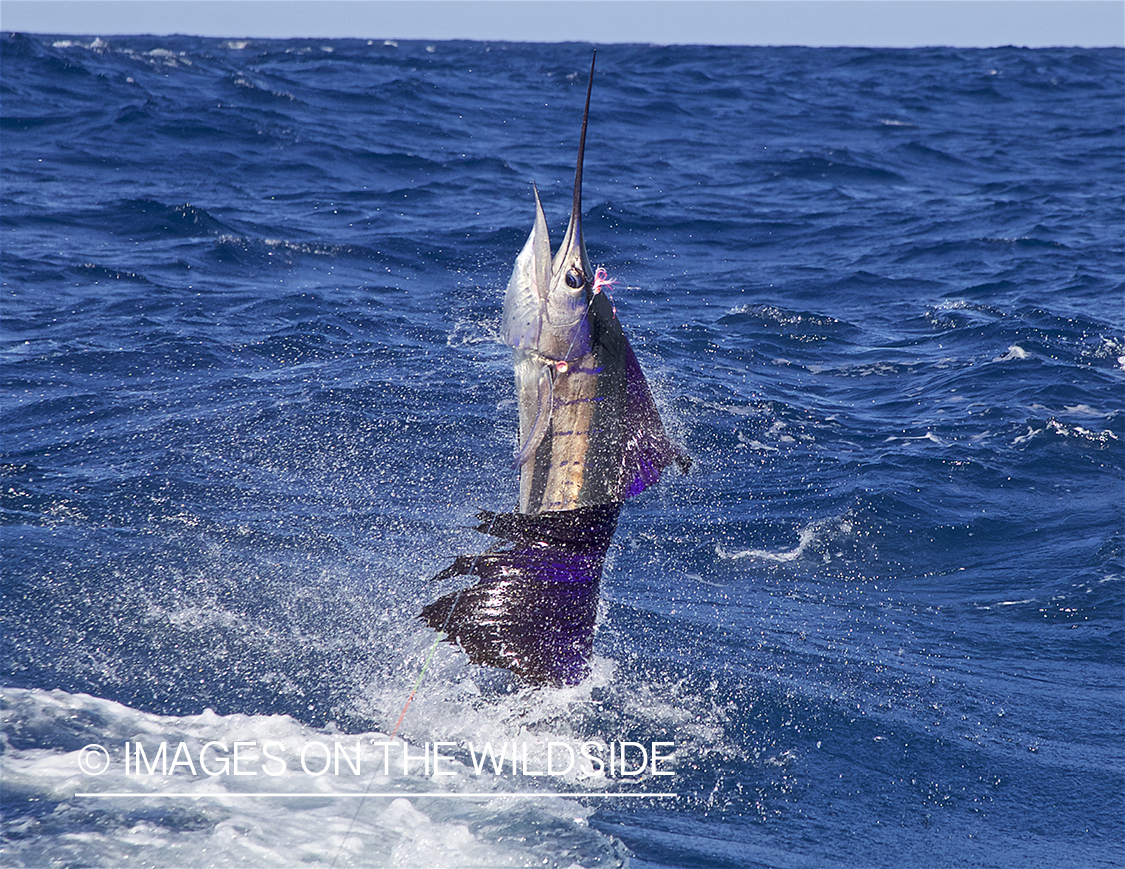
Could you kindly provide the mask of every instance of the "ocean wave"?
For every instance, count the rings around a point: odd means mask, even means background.
[[[437,747],[441,760],[430,760],[431,745],[410,745],[377,732],[350,734],[304,727],[286,716],[232,715],[154,716],[87,695],[5,688],[3,692],[5,727],[6,854],[10,865],[31,867],[56,859],[113,863],[134,861],[139,853],[162,865],[212,866],[216,855],[283,867],[353,860],[390,865],[565,865],[555,856],[561,848],[589,866],[624,866],[628,860],[620,844],[588,827],[590,809],[577,801],[547,795],[529,800],[505,778],[481,772],[452,755],[453,744]]]

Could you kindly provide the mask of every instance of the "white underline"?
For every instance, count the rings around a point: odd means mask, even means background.
[[[78,792],[73,795],[79,798],[146,798],[150,797],[200,799],[247,798],[327,798],[331,799],[350,798],[366,799],[391,798],[483,798],[491,799],[559,797],[564,798],[600,798],[615,799],[644,798],[657,799],[676,798],[679,794],[666,792],[657,793],[563,792],[394,792],[360,793],[286,792],[165,793],[161,792]]]

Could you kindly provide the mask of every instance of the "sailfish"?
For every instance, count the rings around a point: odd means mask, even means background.
[[[580,135],[569,224],[560,246],[552,255],[544,209],[534,184],[535,215],[532,230],[516,261],[505,293],[501,329],[503,341],[512,348],[519,413],[519,443],[512,465],[519,470],[518,509],[512,513],[479,512],[477,530],[498,540],[482,554],[460,556],[434,580],[470,575],[479,578],[475,585],[448,593],[423,608],[421,618],[463,649],[474,663],[506,668],[528,683],[560,686],[580,683],[589,673],[603,564],[623,502],[659,481],[662,471],[675,461],[686,472],[691,459],[668,436],[646,380],[607,293],[610,283],[603,269],[592,269],[584,242],[581,217],[582,173],[596,53],[591,65]]]

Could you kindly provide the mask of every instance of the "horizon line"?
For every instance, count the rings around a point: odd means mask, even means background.
[[[989,51],[1007,48],[1030,51],[1067,49],[1078,50],[1125,50],[1125,40],[1120,44],[1047,43],[1034,45],[1017,42],[1000,42],[984,45],[963,45],[947,42],[907,44],[869,44],[845,42],[829,44],[817,44],[790,42],[758,43],[670,42],[646,40],[528,40],[511,38],[457,37],[438,37],[432,38],[409,36],[385,37],[306,35],[276,36],[236,35],[181,31],[166,32],[146,31],[128,32],[63,31],[11,29],[0,27],[0,35],[7,36],[108,39],[127,38],[187,38],[239,42],[283,42],[300,40],[365,42],[369,45],[377,43],[396,45],[401,42],[436,44],[441,43],[466,43],[520,45],[642,46],[656,48],[739,48],[898,51],[943,49],[961,51]],[[417,0],[417,2],[523,2],[523,0]],[[791,0],[791,2],[850,2],[850,0]],[[899,0],[860,0],[860,2],[899,2]],[[962,0],[933,0],[933,2],[962,2]],[[269,2],[269,0],[241,0],[241,2]],[[115,0],[115,2],[142,2],[142,0]],[[645,2],[645,0],[619,0],[619,2]],[[43,0],[43,2],[67,2],[67,0]],[[1021,0],[997,0],[997,2],[1021,2]],[[590,2],[590,0],[570,0],[570,2]],[[738,0],[720,0],[720,2],[738,2]]]
[[[224,39],[334,39],[550,44],[847,48],[1125,48],[1125,5],[1117,0],[597,0],[313,0],[22,0],[3,0],[1,30],[46,36],[182,36]]]

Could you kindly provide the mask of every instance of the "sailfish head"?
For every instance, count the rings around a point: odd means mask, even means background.
[[[536,214],[533,229],[518,257],[506,293],[503,318],[503,336],[506,343],[516,349],[534,352],[547,361],[569,361],[589,354],[591,347],[591,330],[588,315],[593,283],[593,273],[584,244],[581,222],[581,202],[583,161],[594,66],[592,58],[576,164],[571,215],[562,244],[552,259],[545,216],[537,189],[535,193]]]

